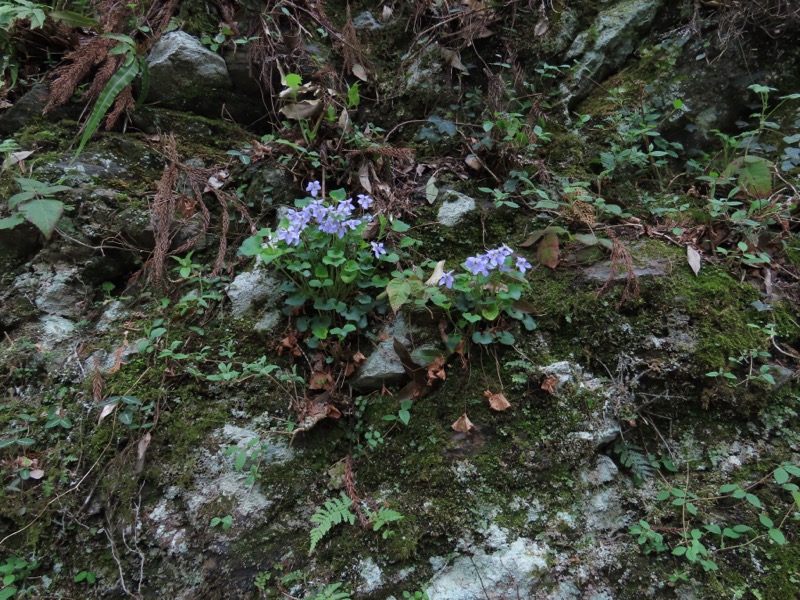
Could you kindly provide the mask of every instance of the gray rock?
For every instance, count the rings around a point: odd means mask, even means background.
[[[450,227],[457,225],[465,216],[477,208],[476,201],[472,198],[463,194],[453,191],[447,191],[445,194],[446,201],[440,206],[437,216],[438,221],[444,225]]]
[[[77,320],[83,312],[84,303],[89,295],[88,291],[81,281],[79,270],[75,267],[59,263],[52,265],[41,263],[34,266],[33,272],[24,274],[16,278],[13,285],[16,290],[28,299],[32,299],[36,307],[45,315],[60,316]]]
[[[481,548],[476,548],[470,556],[459,556],[450,565],[443,568],[430,580],[426,592],[429,597],[438,600],[473,600],[486,597],[530,599],[534,597],[530,585],[538,576],[546,571],[552,553],[545,543],[521,537],[510,543],[506,542],[496,551],[490,554]],[[435,557],[430,560],[434,568],[443,561],[436,561]]]
[[[599,455],[594,467],[581,473],[581,480],[594,486],[598,486],[611,481],[615,478],[619,471],[617,466],[610,457],[603,455]]]
[[[271,310],[264,312],[257,322],[253,326],[253,330],[263,333],[267,333],[271,331],[280,323],[281,317],[281,313],[277,310]]]
[[[403,315],[397,315],[391,323],[382,330],[381,335],[384,339],[375,348],[360,368],[352,384],[355,389],[363,391],[378,390],[383,386],[400,384],[405,379],[405,371],[402,364],[393,347],[393,337],[405,345],[409,344],[408,336],[409,332],[407,323]]]
[[[199,114],[215,114],[214,110],[219,107],[221,92],[231,89],[232,85],[224,59],[203,46],[197,39],[182,31],[174,31],[165,35],[156,43],[147,59],[152,83],[148,97],[148,101],[157,102],[162,106],[182,110],[190,110]]]
[[[42,115],[49,96],[49,90],[46,84],[39,83],[35,85],[10,108],[0,116],[0,134],[6,135],[10,135],[20,130],[26,126],[34,119]]]
[[[620,424],[609,416],[597,422],[588,422],[584,423],[585,430],[572,433],[568,436],[577,442],[583,441],[588,444],[596,450],[614,441],[621,432]]]
[[[367,29],[368,30],[375,30],[383,28],[383,25],[376,20],[370,11],[365,11],[357,15],[353,20],[353,27],[357,30]]]
[[[228,287],[226,291],[231,303],[231,310],[234,318],[241,318],[258,305],[265,306],[274,305],[279,296],[278,289],[280,282],[268,274],[264,268],[257,265],[255,270],[239,274]]]
[[[640,33],[647,30],[652,23],[663,0],[623,0],[599,12],[590,28],[577,36],[567,53],[566,59],[580,63],[569,84],[569,104],[584,98],[595,85],[610,74],[618,70],[633,53]]]

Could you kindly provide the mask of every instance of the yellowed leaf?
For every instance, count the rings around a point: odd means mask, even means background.
[[[464,413],[451,425],[452,429],[458,432],[464,433],[468,433],[474,430],[475,428],[474,424],[470,421],[466,413]]]
[[[504,411],[510,408],[511,406],[504,394],[502,392],[496,393],[486,390],[483,395],[488,399],[491,409],[500,412]]]

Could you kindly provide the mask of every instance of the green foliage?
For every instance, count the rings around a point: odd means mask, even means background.
[[[349,510],[353,503],[346,494],[342,493],[340,497],[325,502],[323,507],[318,508],[314,515],[310,518],[310,522],[317,525],[310,531],[310,543],[309,554],[312,554],[317,545],[322,539],[334,526],[345,522],[351,525],[355,523],[356,515]]]
[[[314,336],[307,342],[313,346],[333,335],[342,340],[354,331],[366,328],[368,313],[385,311],[385,304],[369,294],[370,289],[385,287],[387,279],[381,273],[381,267],[398,262],[399,256],[385,249],[382,242],[367,242],[362,235],[371,220],[371,216],[366,212],[358,219],[351,199],[346,199],[345,190],[330,191],[328,200],[306,198],[295,202],[300,210],[292,212],[276,231],[262,229],[257,235],[246,240],[242,246],[241,253],[248,256],[257,256],[263,263],[277,267],[286,279],[281,289],[289,294],[284,312],[290,314],[300,307],[309,307],[316,312],[298,317],[296,322],[299,331]],[[378,240],[384,237],[388,222],[382,218],[377,234]],[[372,202],[363,200],[367,206]]]
[[[39,564],[36,560],[27,560],[17,556],[9,556],[0,566],[0,581],[3,585],[0,589],[0,600],[7,600],[14,597],[18,594],[22,596],[35,592],[35,586],[25,586],[25,580],[38,568]]]
[[[47,184],[31,178],[18,177],[14,179],[20,187],[22,191],[8,198],[7,205],[8,210],[12,212],[11,216],[0,219],[0,230],[13,228],[27,220],[37,227],[48,240],[51,236],[64,211],[65,205],[52,196],[57,193],[70,190],[68,186]]]
[[[662,490],[656,500],[667,502],[679,512],[678,519],[683,525],[673,540],[668,540],[665,535],[654,530],[648,522],[642,520],[630,527],[629,533],[633,535],[646,553],[660,553],[669,551],[671,555],[686,560],[691,565],[697,565],[707,572],[720,570],[714,557],[717,553],[749,545],[761,539],[780,546],[786,545],[788,541],[783,529],[787,521],[800,507],[800,488],[792,481],[792,477],[800,477],[800,467],[787,462],[781,464],[758,482],[744,487],[737,484],[725,484],[720,486],[712,497],[701,497],[684,487],[672,487]],[[744,501],[737,511],[738,521],[743,513],[757,511],[751,521],[754,526],[743,523],[725,524],[720,522],[720,513],[710,508],[717,503],[724,502],[729,503],[736,500]],[[791,499],[788,505],[769,507],[755,492],[757,487],[770,481],[778,488],[790,493]],[[675,574],[673,581],[686,580],[679,574]],[[673,528],[666,528],[662,531],[672,532]]]
[[[377,512],[367,512],[368,516],[372,525],[373,531],[378,531],[389,523],[398,521],[403,519],[405,517],[400,513],[387,507],[380,507]],[[388,528],[383,531],[382,535],[383,539],[386,539],[392,535],[392,532]]]
[[[140,99],[145,99],[149,89],[149,71],[145,56],[139,54],[136,43],[131,37],[120,34],[102,34],[106,37],[120,42],[109,54],[122,54],[124,58],[121,65],[109,80],[100,94],[84,127],[83,135],[75,152],[75,158],[80,153],[99,127],[102,120],[121,92],[132,83],[135,78],[140,75],[142,80],[140,95]]]
[[[622,465],[630,469],[634,475],[639,481],[643,481],[652,478],[655,471],[650,461],[643,451],[641,447],[626,441],[620,437],[614,445],[613,450],[618,456]]]
[[[223,531],[227,531],[232,525],[233,521],[233,517],[231,515],[227,515],[223,517],[213,517],[210,522],[210,527],[213,528],[220,526]]]

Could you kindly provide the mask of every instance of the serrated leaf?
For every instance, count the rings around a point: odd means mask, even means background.
[[[25,218],[39,229],[48,240],[50,238],[57,224],[63,213],[64,205],[61,201],[46,199],[41,199],[29,202],[19,206],[18,210]]]
[[[101,93],[84,128],[84,132],[78,147],[75,153],[75,158],[82,151],[86,144],[99,127],[101,121],[119,95],[134,79],[140,71],[140,64],[136,59],[128,63],[122,65],[112,76]]]

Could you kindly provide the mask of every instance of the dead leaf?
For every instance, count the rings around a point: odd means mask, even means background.
[[[333,419],[337,419],[341,418],[341,411],[332,404],[327,404],[325,408],[326,408],[326,417]]]
[[[445,60],[449,63],[451,67],[457,69],[463,73],[468,73],[468,71],[461,61],[459,52],[453,51],[449,49],[444,47],[440,47],[440,53]]]
[[[369,163],[365,161],[360,165],[358,175],[359,181],[363,189],[369,194],[373,193],[372,187],[369,175]]]
[[[434,286],[438,285],[441,278],[444,272],[445,260],[440,260],[436,265],[431,276],[425,283],[426,286]]]
[[[299,102],[288,104],[282,107],[279,111],[288,118],[294,120],[310,119],[321,113],[323,107],[320,99],[314,99],[310,100],[303,100]]]
[[[29,472],[29,477],[32,479],[37,480],[41,479],[44,475],[45,474],[43,470],[41,469],[34,469]]]
[[[114,411],[118,404],[117,402],[111,402],[113,403],[106,404],[103,408],[98,419],[98,425],[109,415]]]
[[[467,165],[467,166],[476,171],[480,171],[483,167],[483,163],[477,155],[473,154],[468,154],[464,161]]]
[[[537,23],[534,28],[534,36],[539,37],[543,36],[549,29],[549,20],[546,16],[542,16]]]
[[[137,446],[137,461],[134,469],[134,473],[137,474],[141,473],[144,467],[144,461],[146,452],[149,445],[153,436],[148,432],[139,442]]]
[[[358,64],[353,64],[352,71],[355,76],[365,82],[368,81],[368,75],[366,69],[362,65]]]
[[[393,8],[387,5],[384,5],[381,13],[378,19],[381,23],[387,23],[391,18],[393,14]]]
[[[34,151],[19,151],[10,153],[6,159],[3,164],[3,170],[22,162],[34,153]]]
[[[343,108],[337,123],[340,129],[345,132],[351,132],[352,128],[348,112],[346,108]]]
[[[444,368],[447,359],[443,356],[440,356],[435,359],[427,366],[428,372],[428,385],[432,385],[435,380],[446,381],[446,372]]]
[[[696,276],[698,275],[701,268],[701,257],[697,250],[691,246],[687,246],[687,257],[688,263],[690,267]]]
[[[312,390],[330,390],[333,386],[333,378],[329,373],[319,370],[315,370],[309,379],[308,388]]]
[[[556,390],[558,383],[558,378],[553,375],[547,375],[541,385],[541,389],[548,393],[552,394]]]
[[[458,432],[463,433],[468,433],[472,432],[475,428],[474,424],[470,421],[466,413],[464,413],[451,425],[452,429]]]
[[[559,246],[557,233],[553,231],[550,231],[545,234],[538,247],[536,253],[538,261],[543,265],[553,269],[556,267],[559,261]]]
[[[500,412],[504,411],[511,407],[511,405],[505,396],[502,392],[496,393],[486,390],[483,395],[488,399],[491,409]]]
[[[353,362],[357,365],[361,365],[366,359],[366,356],[361,352],[359,351],[354,354],[352,358]]]

